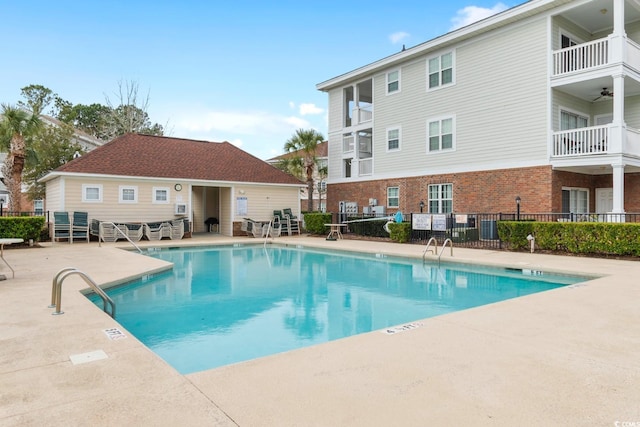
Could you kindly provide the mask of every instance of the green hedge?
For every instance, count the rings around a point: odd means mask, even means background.
[[[42,216],[34,216],[32,217],[0,217],[0,238],[21,238],[27,241],[31,239],[35,241],[39,241],[45,225],[45,218]]]
[[[390,239],[399,243],[405,243],[409,241],[411,236],[411,223],[407,222],[397,223],[388,223],[388,228],[390,232]]]
[[[328,228],[324,225],[332,222],[332,213],[311,212],[309,213],[304,213],[305,228],[308,233],[315,234],[328,234]]]
[[[640,256],[640,224],[636,223],[567,222],[532,222],[498,221],[498,233],[501,240],[509,244],[512,249],[530,249],[530,244],[526,237],[530,234],[535,237],[535,247],[542,250],[559,251],[579,254],[624,255]]]

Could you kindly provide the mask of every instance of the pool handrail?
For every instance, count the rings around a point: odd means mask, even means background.
[[[61,292],[62,284],[67,277],[76,274],[80,276],[103,301],[103,311],[115,319],[116,308],[115,303],[87,274],[73,267],[66,267],[59,271],[54,277],[52,288],[52,304],[49,308],[55,307],[56,311],[51,314],[54,315],[60,315],[65,313],[61,309]],[[108,312],[108,304],[111,308],[111,313]]]
[[[423,253],[423,262],[427,253],[427,252],[431,250],[432,253],[437,254],[437,247],[438,243],[436,238],[435,237],[431,237],[428,241],[424,252]],[[432,243],[434,244],[434,248],[432,249],[430,249],[430,247]]]
[[[447,244],[448,242],[450,246],[450,256],[453,256],[453,243],[451,239],[449,238],[447,238],[444,242],[442,246],[441,250],[438,256],[438,262],[440,265],[440,259],[442,255]]]

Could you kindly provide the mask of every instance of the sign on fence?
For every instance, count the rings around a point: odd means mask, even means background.
[[[412,214],[412,230],[431,230],[431,214]]]

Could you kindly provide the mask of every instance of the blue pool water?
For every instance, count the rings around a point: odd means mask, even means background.
[[[116,320],[148,347],[183,374],[209,369],[371,331],[380,330],[426,318],[551,289],[587,280],[583,278],[519,269],[490,269],[476,266],[449,264],[424,264],[422,260],[282,247],[245,246],[165,249],[152,251],[148,255],[175,263],[174,270],[145,278],[106,291],[116,303]],[[102,302],[93,295],[92,300],[102,308]]]

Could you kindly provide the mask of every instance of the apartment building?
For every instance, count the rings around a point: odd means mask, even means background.
[[[561,0],[533,0],[496,15],[379,60],[318,84],[316,88],[329,94],[327,210],[336,212],[345,201],[361,210],[375,203],[387,211],[445,213],[490,212],[514,212],[518,197],[522,212],[610,213],[613,220],[623,220],[618,214],[640,211],[640,6],[636,1],[614,0],[573,1]]]

